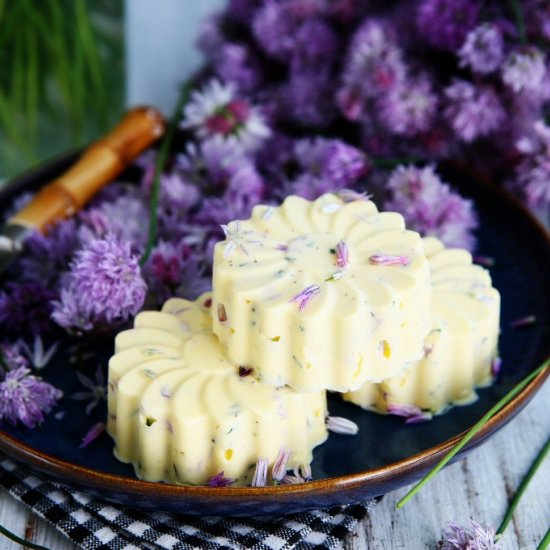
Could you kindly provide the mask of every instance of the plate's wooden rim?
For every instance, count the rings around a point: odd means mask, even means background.
[[[464,435],[465,431],[439,444],[414,455],[388,465],[348,475],[314,480],[303,484],[260,487],[222,487],[216,488],[155,483],[99,471],[57,458],[32,448],[0,429],[0,449],[26,464],[70,484],[101,489],[146,496],[153,493],[162,498],[218,498],[238,501],[248,497],[272,499],[307,496],[323,493],[327,491],[350,490],[373,482],[380,486],[390,484],[400,477],[407,476],[436,464]],[[523,409],[550,376],[550,368],[540,373],[509,403],[489,420],[462,450],[462,454],[475,447],[503,426]],[[6,184],[0,192],[0,200],[25,188],[37,179],[67,167],[79,152],[72,151],[41,165]],[[514,197],[487,179],[475,174],[475,178],[521,212],[545,239],[550,249],[550,236],[546,229],[530,211]],[[457,167],[464,172],[468,172],[463,165]]]

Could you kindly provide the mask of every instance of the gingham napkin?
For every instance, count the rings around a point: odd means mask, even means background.
[[[306,549],[333,549],[341,547],[344,537],[354,529],[358,521],[365,517],[373,505],[373,501],[278,517],[235,518],[183,516],[139,511],[125,507],[117,507],[57,483],[36,473],[7,457],[0,455],[0,484],[35,513],[49,522],[78,545],[86,549],[117,550],[164,549],[177,550],[197,549],[206,550],[237,549],[271,550]]]

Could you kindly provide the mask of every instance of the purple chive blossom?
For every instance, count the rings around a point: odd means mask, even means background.
[[[291,193],[309,200],[315,200],[324,194],[334,190],[334,185],[330,180],[313,175],[308,173],[304,173],[297,177],[295,181],[291,182]]]
[[[211,80],[200,90],[195,90],[184,110],[183,128],[194,130],[202,140],[214,137],[234,144],[244,151],[254,151],[272,134],[259,111],[245,100],[237,96],[237,90],[232,83],[223,84],[216,80]]]
[[[113,182],[113,183],[103,188],[90,203],[90,207],[94,207],[102,205],[105,202],[115,202],[118,198],[131,196],[138,198],[140,197],[139,189],[132,183]],[[156,152],[152,150],[149,150],[136,159],[136,166],[143,170],[150,165],[151,161],[156,157]]]
[[[149,297],[153,303],[160,305],[170,297],[178,296],[193,300],[211,287],[211,280],[205,276],[205,270],[189,247],[183,243],[177,244],[166,242],[161,240],[153,250],[150,259],[143,268],[143,276],[147,284]]]
[[[19,262],[21,267],[20,272],[22,280],[45,286],[53,285],[58,279],[60,275],[66,268],[79,244],[79,238],[76,223],[74,219],[58,222],[46,235],[35,231],[25,241],[23,254]]]
[[[223,232],[222,225],[231,225],[232,220],[244,219],[249,218],[253,205],[248,201],[238,199],[230,202],[226,198],[210,197],[203,201],[201,210],[194,216],[192,228],[198,232],[206,230],[209,232],[215,230],[216,241],[223,240]]]
[[[516,168],[516,174],[517,184],[523,193],[527,197],[528,203],[532,206],[539,206],[547,204],[550,200],[550,127],[545,124],[543,120],[539,120],[533,124],[530,136],[524,137],[517,142],[516,147],[524,156]]]
[[[418,407],[414,405],[388,405],[388,414],[394,415],[406,418],[405,424],[412,424],[419,423],[431,420],[433,416],[431,412],[423,411]]]
[[[231,21],[235,21],[241,23],[249,23],[255,12],[258,6],[257,0],[228,0],[228,8],[226,15]]]
[[[490,135],[500,128],[506,118],[504,109],[494,89],[488,86],[477,86],[467,80],[455,79],[453,83],[444,90],[446,102],[444,110],[444,115],[459,139],[467,143],[471,142],[476,139]]]
[[[458,53],[461,67],[468,67],[476,73],[485,75],[494,71],[502,64],[504,57],[504,46],[502,34],[500,30],[496,25],[485,23],[475,28],[468,34],[464,43]]]
[[[292,453],[293,452],[286,449],[281,448],[276,459],[272,468],[272,477],[273,481],[281,481],[286,474],[288,461]]]
[[[241,92],[249,92],[257,88],[263,81],[262,67],[250,48],[242,44],[226,43],[221,45],[219,49],[212,54],[214,61],[214,68],[218,76],[225,81],[233,83]]]
[[[293,155],[303,171],[308,172],[316,176],[324,175],[323,170],[328,147],[330,141],[322,138],[318,138],[316,139],[300,139],[295,142],[294,145]]]
[[[515,92],[518,93],[525,91],[534,93],[537,95],[543,95],[543,88],[546,71],[546,67],[544,55],[537,47],[523,47],[510,53],[507,58],[502,68],[502,81]]]
[[[410,264],[410,260],[407,256],[397,255],[378,254],[374,254],[369,257],[369,261],[372,265],[381,266],[398,266],[396,265],[406,266]]]
[[[511,328],[519,328],[523,327],[530,326],[536,323],[536,316],[532,315],[528,315],[517,319],[511,322],[510,325]]]
[[[59,301],[53,302],[54,308],[52,318],[58,325],[71,331],[88,331],[94,328],[96,321],[95,316],[86,308],[81,305],[82,297],[78,295],[74,289],[70,288],[66,288],[61,290]]]
[[[491,527],[486,528],[482,526],[474,520],[470,520],[471,526],[469,529],[461,527],[453,522],[448,523],[447,529],[444,533],[445,538],[441,543],[440,550],[502,550],[502,544],[498,541],[498,537],[495,533],[495,529]]]
[[[267,143],[264,149],[259,151],[257,155],[258,164],[263,167],[266,173],[273,177],[275,181],[280,182],[281,173],[288,165],[297,161],[294,157],[296,140],[290,136],[279,131],[274,131],[273,135]]]
[[[321,287],[318,285],[310,285],[290,299],[289,302],[299,304],[299,311],[302,311],[313,298],[321,293]]]
[[[432,82],[425,76],[407,80],[392,89],[389,93],[382,96],[380,100],[380,121],[392,134],[412,136],[428,130],[431,126],[438,107],[438,98],[432,89]]]
[[[239,201],[253,203],[257,203],[262,200],[265,189],[264,181],[262,177],[251,163],[244,163],[241,167],[232,174],[229,180],[224,198],[230,201]]]
[[[336,256],[336,263],[339,267],[344,268],[348,267],[349,263],[349,247],[345,241],[341,241],[337,243],[335,248]]]
[[[335,59],[338,48],[338,37],[328,23],[318,19],[307,19],[300,27],[295,37],[295,43],[290,62],[291,71],[295,73],[304,72],[308,72],[325,71],[330,68]]]
[[[523,163],[518,167],[517,174],[517,182],[527,199],[528,204],[532,207],[543,206],[550,202],[550,151],[545,158],[540,156]]]
[[[23,367],[28,367],[29,363],[28,359],[21,353],[20,346],[7,343],[2,343],[0,346],[0,355],[3,359],[5,364],[9,370],[13,371]],[[4,375],[3,370],[0,367],[0,379]]]
[[[495,357],[492,362],[491,365],[491,373],[493,377],[496,377],[500,373],[502,365],[502,359],[499,357]]]
[[[455,246],[472,250],[475,244],[475,239],[472,234],[473,231],[478,225],[477,219],[474,210],[472,201],[463,198],[457,193],[451,191],[450,187],[445,185],[441,190],[440,195],[440,201],[433,212],[434,217],[431,221],[432,225],[431,229],[426,229],[426,234],[436,235],[448,246]]]
[[[328,416],[326,423],[327,429],[332,432],[345,435],[355,435],[358,433],[359,429],[358,425],[354,422],[346,418],[340,417]]]
[[[71,399],[79,401],[88,401],[85,411],[88,416],[101,401],[105,401],[107,397],[107,391],[102,367],[99,365],[96,370],[95,375],[95,381],[79,372],[76,373],[78,379],[80,383],[88,391],[80,391],[75,393],[70,396]]]
[[[422,0],[418,7],[416,22],[419,34],[434,46],[447,50],[455,50],[462,45],[467,34],[477,25],[480,7],[480,3],[473,0]]]
[[[415,204],[420,201],[424,202],[428,208],[431,208],[439,198],[442,182],[432,166],[427,166],[422,168],[418,168],[414,166],[398,166],[392,173],[387,183],[388,187],[396,199],[398,197],[408,204],[408,209],[396,209],[405,216],[405,221],[409,224],[409,218],[414,218],[417,214]]]
[[[170,174],[163,174],[161,177],[161,182],[159,202],[161,208],[169,212],[176,211],[182,213],[187,213],[198,203],[201,197],[196,185],[188,181],[180,174],[175,171]]]
[[[145,299],[146,285],[141,275],[138,263],[139,258],[131,253],[131,246],[129,242],[120,240],[109,234],[105,239],[93,239],[82,249],[76,253],[66,280],[66,284],[61,292],[61,299],[54,303],[53,319],[62,327],[73,330],[89,330],[94,327],[127,320],[138,312]]]
[[[224,476],[224,471],[222,471],[206,481],[206,486],[211,487],[225,487],[231,485],[235,480],[231,478]]]
[[[297,23],[291,15],[288,3],[279,2],[274,0],[268,0],[261,8],[257,10],[251,24],[253,33],[261,48],[270,56],[284,60],[287,56],[291,54],[294,48],[297,27]]]
[[[266,486],[267,482],[268,466],[268,458],[260,458],[257,462],[253,478],[251,483],[252,487],[257,487]]]
[[[391,198],[384,203],[385,210],[396,211],[402,214],[408,227],[420,233],[425,236],[430,235],[437,236],[448,246],[461,247],[471,249],[474,242],[471,232],[477,226],[477,222],[471,201],[464,199],[452,191],[448,185],[443,183],[432,167],[419,168],[412,166],[400,166],[393,171],[387,183]]]
[[[339,189],[355,184],[362,176],[366,175],[370,168],[369,161],[362,151],[339,140],[324,140],[324,144],[323,161],[321,175],[333,183],[334,187]]]
[[[222,189],[226,187],[228,181],[243,165],[252,163],[249,156],[236,142],[224,140],[216,136],[199,143],[188,143],[185,152],[177,156],[175,168],[180,173],[189,181],[202,188],[211,188]]]
[[[83,449],[87,447],[103,433],[105,429],[105,424],[102,422],[98,422],[92,426],[82,439],[79,449]]]
[[[80,240],[85,243],[96,238],[102,238],[109,234],[113,234],[119,239],[131,242],[134,249],[139,251],[143,249],[147,240],[148,224],[148,208],[143,197],[139,197],[137,193],[133,193],[120,196],[112,201],[105,200],[98,206],[82,212],[79,217],[82,224],[79,228],[78,233]]]
[[[332,102],[333,88],[333,81],[324,74],[319,72],[309,72],[307,73],[294,73],[282,87],[281,92],[278,96],[279,111],[278,116],[285,121],[302,126],[326,127],[335,118],[336,110]]]
[[[320,138],[314,139],[298,139],[294,145],[293,155],[302,171],[293,184],[292,192],[310,200],[314,199],[327,192],[346,188],[354,184],[369,171],[370,167],[368,160],[362,151],[339,140],[331,140]]]
[[[349,55],[347,71],[345,73],[344,79],[360,85],[361,91],[364,97],[374,97],[382,92],[386,92],[405,78],[406,69],[402,59],[402,53],[394,41],[391,28],[375,20],[367,20],[365,24],[359,29],[353,38]],[[367,81],[362,81],[365,77]]]
[[[541,41],[546,41],[547,44],[550,40],[550,19],[548,16],[548,4],[543,0],[525,0],[522,3],[522,7],[523,15],[526,21],[526,26],[527,34],[530,38],[532,36]]]
[[[149,264],[145,270],[146,278],[153,278],[170,287],[175,287],[180,282],[181,276],[182,263],[184,259],[184,252],[181,247],[177,247],[170,243],[160,241],[153,251],[151,257]]]
[[[345,117],[351,120],[358,120],[363,113],[366,101],[387,92],[404,80],[407,71],[403,58],[403,54],[394,41],[391,28],[374,19],[369,19],[361,26],[352,39],[345,64],[343,76],[343,85],[337,95],[337,101]]]
[[[225,40],[222,29],[223,21],[223,16],[219,13],[215,13],[204,18],[201,24],[200,33],[197,42],[197,46],[201,52],[210,58],[214,58],[216,55],[225,44]]]
[[[4,374],[3,379],[0,383],[0,420],[5,420],[14,425],[20,422],[29,429],[43,422],[45,414],[49,413],[62,396],[62,392],[40,378],[30,374],[30,370],[24,367],[20,367]]]
[[[13,333],[20,337],[22,332],[27,332],[31,335],[44,334],[51,331],[53,327],[51,320],[52,308],[51,302],[57,297],[56,291],[39,283],[31,282],[27,283],[7,283],[4,292],[0,292],[0,326],[5,333]]]

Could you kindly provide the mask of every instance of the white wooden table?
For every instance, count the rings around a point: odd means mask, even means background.
[[[550,434],[550,384],[547,383],[529,405],[507,426],[480,448],[474,451],[468,458],[445,469],[409,503],[401,510],[395,510],[395,504],[406,491],[405,489],[386,495],[366,520],[359,525],[357,532],[345,541],[344,548],[356,550],[366,548],[376,550],[419,550],[434,548],[446,523],[451,520],[465,525],[471,517],[482,523],[498,526],[506,509],[508,498],[512,495],[535,456]],[[550,524],[550,459],[541,467],[520,504],[503,540],[505,550],[534,550]],[[19,535],[54,550],[74,550],[76,546],[45,522],[33,516],[2,489],[0,495],[0,523]],[[0,538],[0,550],[18,550],[20,546]]]

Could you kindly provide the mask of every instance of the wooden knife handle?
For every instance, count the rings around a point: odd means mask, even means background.
[[[164,134],[165,123],[161,114],[155,109],[148,107],[138,107],[129,111],[118,125],[108,134],[91,145],[73,166],[38,192],[31,202],[8,220],[8,225],[17,225],[39,230],[43,232],[56,221],[71,216],[83,207],[91,197],[120,173],[138,156]]]

